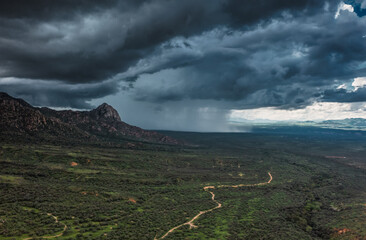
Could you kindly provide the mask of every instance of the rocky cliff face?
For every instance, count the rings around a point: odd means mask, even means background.
[[[68,124],[64,123],[58,119],[53,118],[49,118],[43,115],[38,109],[33,107],[24,101],[20,99],[16,99],[11,97],[5,93],[0,93],[0,133],[5,134],[11,134],[20,135],[24,134],[37,135],[61,136],[68,137],[72,136],[77,135],[82,139],[91,137],[89,134]]]
[[[98,107],[90,112],[90,116],[97,120],[108,121],[121,121],[121,119],[117,111],[111,106],[105,103],[104,103]]]
[[[110,137],[117,138],[131,138],[136,140],[172,144],[179,144],[176,140],[153,131],[148,131],[128,124],[122,121],[117,111],[112,107],[105,103],[93,110],[89,111],[73,111],[69,110],[63,111],[58,111],[47,108],[37,108],[33,107],[21,99],[16,99],[11,97],[5,93],[0,93],[0,133],[15,133],[20,134],[24,133],[37,134],[46,134],[54,136],[67,136],[81,138],[101,138],[105,139]]]
[[[35,110],[28,104],[20,99],[13,99],[8,95],[4,93],[0,93],[0,125],[2,130],[20,129],[18,131],[33,131],[39,129],[43,129],[47,123],[46,124],[46,119],[40,112]]]

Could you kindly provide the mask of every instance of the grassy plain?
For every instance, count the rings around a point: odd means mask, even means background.
[[[149,144],[139,144],[133,150],[110,146],[70,145],[52,145],[29,143],[15,143],[3,142],[0,146],[0,239],[40,239],[59,235],[56,239],[152,239],[161,237],[170,229],[189,220],[199,212],[216,206],[209,193],[203,190],[203,186],[229,184],[251,184],[268,181],[268,171],[274,176],[271,184],[261,186],[215,189],[216,199],[224,206],[202,216],[194,223],[198,228],[181,227],[164,239],[366,239],[366,137],[361,133],[331,131],[327,134],[309,134],[268,132],[233,134],[164,133],[189,142],[190,146],[169,146]]]

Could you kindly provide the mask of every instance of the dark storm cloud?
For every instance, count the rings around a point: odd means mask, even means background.
[[[85,13],[90,12],[96,11],[102,8],[109,7],[113,6],[116,2],[115,0],[84,0],[80,1],[68,0],[57,0],[53,1],[45,0],[18,0],[16,1],[2,1],[0,4],[0,16],[7,18],[24,18],[34,20],[39,20],[39,21],[52,19],[57,18],[69,17],[79,12]]]
[[[68,107],[80,109],[91,109],[93,106],[87,102],[97,98],[99,98],[119,92],[119,87],[113,82],[102,83],[84,84],[83,85],[79,84],[75,85],[65,84],[61,82],[37,81],[21,81],[17,80],[14,84],[11,80],[7,80],[5,83],[1,83],[0,87],[0,91],[9,93],[12,96],[16,96],[29,102],[36,106],[63,107]]]
[[[319,1],[302,0],[298,1],[249,1],[246,2],[215,0],[209,2],[189,0],[184,1],[53,1],[39,1],[4,2],[0,3],[1,58],[0,63],[3,67],[0,77],[8,77],[54,79],[72,82],[87,82],[103,80],[125,70],[134,63],[148,54],[155,45],[175,36],[187,36],[211,29],[218,25],[235,25],[241,27],[245,24],[267,19],[274,14],[284,10],[310,9],[314,7],[319,7]]]
[[[366,88],[360,88],[354,91],[347,91],[346,89],[328,90],[324,92],[324,94],[323,99],[330,102],[362,102],[366,101]]]
[[[209,5],[191,0],[186,1],[119,1],[97,4],[104,1],[97,1],[87,4],[83,0],[81,5],[74,8],[79,3],[68,1],[60,1],[50,2],[42,1],[20,4],[17,14],[13,4],[1,3],[0,8],[3,12],[0,19],[0,29],[2,37],[0,43],[1,57],[0,62],[4,70],[0,73],[1,77],[12,77],[62,80],[70,82],[89,82],[103,80],[125,70],[138,60],[148,54],[155,45],[176,35],[188,35],[198,32],[219,22],[219,19],[211,18],[218,10],[219,1],[214,0]]]
[[[322,93],[331,89],[339,82],[348,81],[364,72],[359,66],[366,60],[366,46],[363,38],[365,21],[354,13],[344,12],[338,19],[334,18],[340,1],[297,0],[248,0],[244,1],[224,0],[200,1],[194,0],[108,1],[63,1],[30,0],[0,3],[0,78],[22,79],[23,85],[0,83],[0,90],[4,90],[33,99],[31,103],[60,106],[89,107],[86,101],[119,92],[118,82],[128,82],[121,88],[132,93],[135,100],[161,103],[169,101],[204,100],[223,101],[226,108],[253,108],[263,106],[274,106],[284,108],[303,107],[322,97]],[[27,78],[39,81],[37,86],[29,87]],[[353,2],[355,10],[359,3],[361,9],[363,2]]]
[[[358,66],[366,60],[366,41],[363,40],[365,21],[361,21],[352,13],[346,13],[338,19],[334,19],[336,9],[324,12],[322,7],[318,15],[304,16],[289,16],[243,30],[233,31],[227,28],[220,29],[204,34],[199,37],[174,39],[169,45],[176,46],[168,49],[162,48],[158,55],[165,59],[172,56],[180,58],[173,53],[185,53],[184,59],[189,59],[187,55],[191,54],[192,62],[171,71],[163,60],[159,69],[156,65],[160,59],[155,57],[145,61],[144,66],[150,62],[157,73],[152,73],[150,68],[141,68],[143,73],[150,73],[141,76],[135,84],[136,100],[163,102],[168,100],[201,99],[213,99],[221,101],[229,101],[228,108],[253,108],[271,106],[283,108],[296,108],[303,107],[317,100],[321,100],[322,93],[325,89],[332,88],[340,82],[346,82],[365,73],[363,69]]]
[[[222,10],[230,16],[230,24],[239,27],[252,22],[263,21],[275,17],[281,17],[281,13],[283,13],[283,11],[287,11],[297,15],[302,15],[305,13],[311,15],[320,10],[318,9],[324,7],[324,1],[308,0],[300,0],[296,1],[286,0],[249,0],[245,1],[226,1]],[[328,1],[331,2],[336,2],[334,1]]]

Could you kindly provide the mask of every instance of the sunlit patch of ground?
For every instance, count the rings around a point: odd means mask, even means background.
[[[25,180],[22,177],[10,175],[0,175],[0,183],[4,183],[19,184],[23,182]]]

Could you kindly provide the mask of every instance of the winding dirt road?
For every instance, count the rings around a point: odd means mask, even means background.
[[[43,236],[40,238],[45,239],[50,239],[60,237],[63,235],[67,228],[67,225],[63,223],[60,223],[64,225],[63,231],[60,233],[56,235],[48,236]],[[57,217],[51,214],[52,213],[47,213],[47,215],[52,217],[53,219],[54,217],[55,223],[58,223],[59,222]],[[22,239],[24,240],[30,240],[34,238],[35,237],[31,237],[27,238]],[[38,236],[37,238],[39,238]]]
[[[216,207],[203,211],[201,211],[189,221],[174,227],[167,232],[161,237],[159,238],[155,237],[154,240],[158,240],[166,238],[169,234],[180,228],[185,225],[189,225],[191,229],[192,228],[196,228],[197,227],[193,222],[203,215],[214,210],[222,207],[222,204],[215,200],[215,195],[212,191],[208,191],[211,189],[215,189],[215,186],[205,186],[203,189],[208,192],[212,195],[212,201],[214,201],[217,205]],[[220,185],[216,187],[219,188],[234,188],[243,187],[256,186],[260,186],[268,184],[270,184],[273,179],[273,178],[270,172],[268,172],[270,179],[266,182],[254,184],[249,184],[229,185]]]

